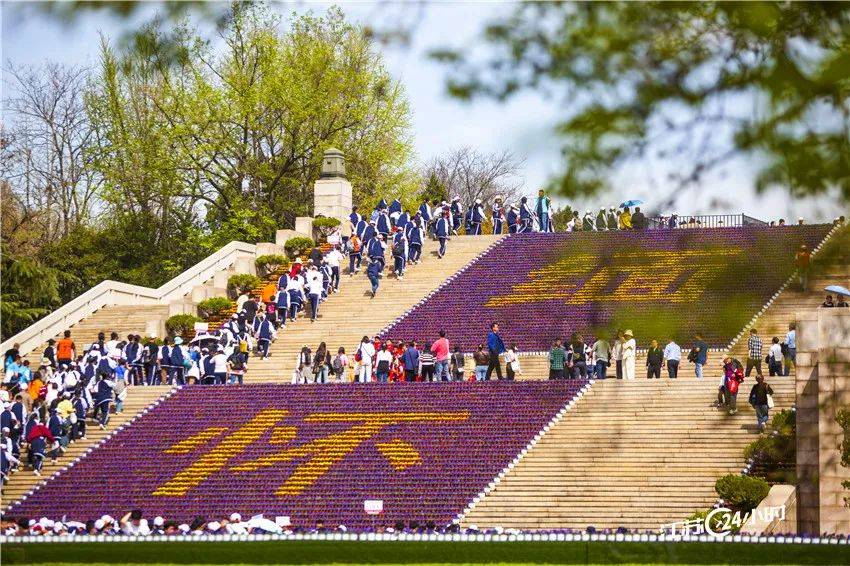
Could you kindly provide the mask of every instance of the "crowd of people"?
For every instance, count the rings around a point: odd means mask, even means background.
[[[521,372],[517,346],[513,343],[508,349],[502,340],[497,323],[493,323],[486,338],[486,348],[482,343],[473,357],[474,366],[470,372],[464,355],[459,346],[451,346],[444,330],[440,330],[434,340],[422,342],[386,339],[364,336],[350,357],[343,346],[333,355],[323,341],[314,352],[307,344],[303,346],[296,359],[292,377],[292,384],[311,383],[343,382],[440,382],[471,380],[484,381],[492,378],[513,380]],[[502,359],[504,359],[505,373],[502,373]]]
[[[37,519],[3,517],[0,532],[5,536],[40,536],[47,537],[70,536],[115,536],[119,535],[135,537],[166,536],[251,535],[274,534],[324,534],[349,532],[349,528],[344,525],[329,526],[322,520],[318,520],[311,526],[293,525],[288,517],[276,517],[272,520],[261,515],[244,518],[239,512],[211,520],[199,516],[188,522],[158,516],[146,518],[141,509],[134,509],[117,518],[107,514],[95,519],[80,521],[66,519],[56,520],[45,517]],[[376,526],[372,533],[456,533],[462,530],[456,525],[438,528],[433,521],[397,521],[391,526]],[[466,529],[465,532],[477,532],[477,529]]]
[[[756,370],[756,383],[752,386],[748,400],[755,410],[758,430],[762,431],[766,428],[769,417],[769,409],[773,407],[773,390],[767,383],[762,372],[762,362],[767,366],[769,376],[789,376],[791,368],[796,362],[796,325],[792,322],[784,338],[773,337],[763,359],[763,344],[756,328],[751,329],[747,344],[748,354],[745,367],[738,359],[726,356],[723,361],[716,406],[733,415],[737,413],[737,396],[740,384]],[[614,376],[618,379],[635,380],[637,348],[633,332],[629,330],[618,330],[611,335],[612,343],[604,334],[592,343],[586,342],[581,334],[575,333],[567,340],[559,339],[554,342],[549,352],[549,379],[607,379],[608,369],[614,364]],[[677,379],[684,349],[672,339],[662,348],[657,340],[652,339],[646,351],[645,366],[647,379],[660,379],[664,368],[669,379]],[[709,347],[700,334],[696,334],[686,358],[688,362],[693,363],[695,377],[702,380],[708,357]]]

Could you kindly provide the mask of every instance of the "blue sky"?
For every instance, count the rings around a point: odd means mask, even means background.
[[[514,6],[508,2],[446,2],[429,4],[422,11],[372,2],[341,2],[341,6],[349,18],[357,22],[384,23],[400,16],[416,20],[412,44],[406,47],[393,46],[382,48],[390,71],[405,84],[414,114],[414,133],[418,160],[423,161],[450,148],[468,145],[483,151],[509,150],[525,161],[522,173],[530,195],[561,167],[558,150],[561,141],[551,134],[564,101],[525,94],[505,104],[484,100],[462,103],[449,98],[444,94],[445,68],[427,58],[428,51],[435,47],[471,45],[484,24],[493,16],[510,11]],[[90,13],[68,26],[29,9],[21,13],[20,6],[3,3],[2,12],[2,61],[17,64],[37,64],[49,60],[93,66],[97,61],[99,32],[116,39],[133,22],[119,22],[102,13]],[[746,213],[764,219],[805,217],[810,219],[829,220],[838,215],[831,199],[825,198],[793,201],[780,191],[758,196],[752,192],[751,164],[739,159],[729,165],[724,172],[707,179],[700,188],[688,194],[677,207],[680,213],[708,212],[718,200],[717,211]],[[619,203],[626,198],[641,198],[651,205],[654,196],[665,192],[664,169],[672,164],[646,162],[612,180],[613,193],[592,201],[574,204],[580,208]],[[301,2],[294,5],[277,5],[281,12],[312,10],[320,13],[331,4],[324,2]]]

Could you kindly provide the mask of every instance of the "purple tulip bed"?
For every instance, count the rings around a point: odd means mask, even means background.
[[[802,243],[815,248],[830,231],[831,225],[808,225],[804,226],[663,230],[587,233],[518,234],[507,237],[382,333],[383,338],[425,341],[435,340],[440,329],[445,329],[450,342],[468,353],[484,342],[491,322],[499,322],[505,344],[516,343],[520,351],[547,351],[556,338],[568,338],[574,332],[582,333],[586,342],[600,335],[609,336],[616,328],[633,330],[639,347],[646,347],[653,337],[663,342],[672,337],[682,344],[689,344],[699,331],[711,347],[725,347],[795,271],[794,255]]]
[[[267,517],[290,516],[293,526],[312,527],[318,519],[356,529],[403,521],[431,521],[445,526],[503,469],[576,393],[586,381],[533,382],[349,384],[313,386],[272,385],[184,387],[8,511],[10,517],[55,517],[84,520],[141,509],[146,517],[161,516],[187,522],[200,515],[212,521],[238,511],[244,517],[262,513]],[[376,519],[364,513],[364,500],[382,500],[384,512]]]

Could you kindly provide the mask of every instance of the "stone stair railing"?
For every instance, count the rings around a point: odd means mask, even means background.
[[[13,344],[19,344],[20,351],[28,352],[102,308],[113,305],[128,305],[163,304],[178,299],[192,292],[193,288],[211,279],[216,273],[232,266],[238,259],[247,255],[255,256],[256,245],[237,241],[233,241],[156,289],[109,280],[102,282],[0,344],[3,351],[10,349]]]

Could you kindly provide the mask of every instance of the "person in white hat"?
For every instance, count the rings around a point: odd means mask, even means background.
[[[623,333],[625,340],[622,346],[623,379],[634,380],[635,378],[636,341],[631,330],[627,330]]]

